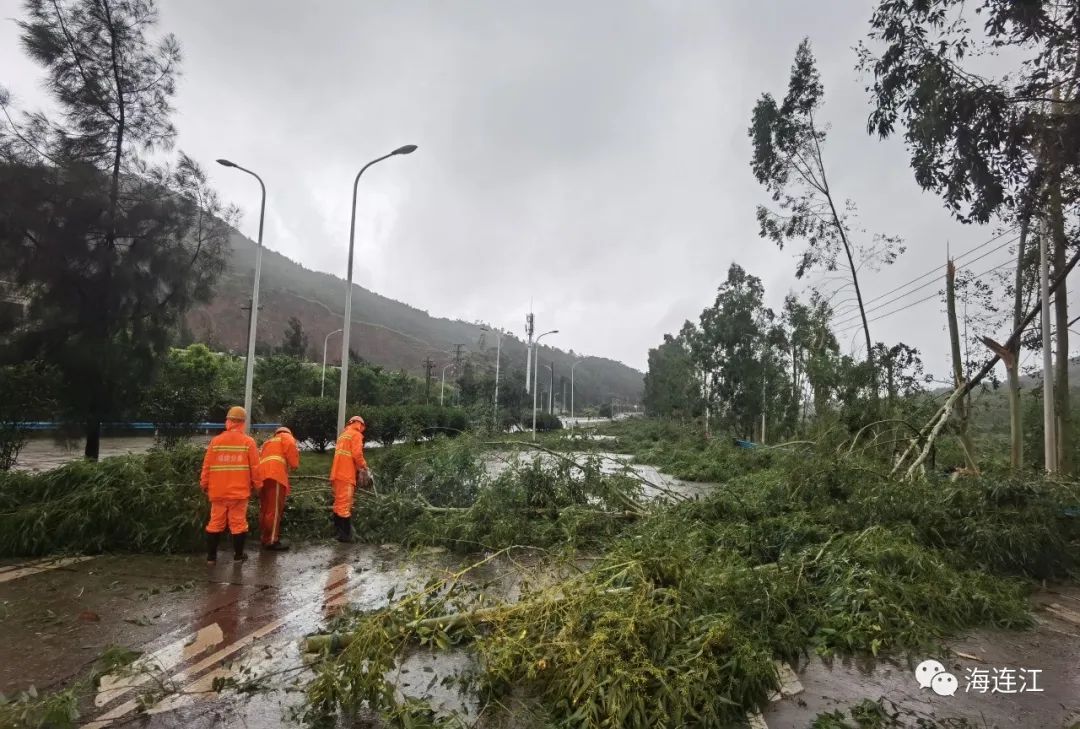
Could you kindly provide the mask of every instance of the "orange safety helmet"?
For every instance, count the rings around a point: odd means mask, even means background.
[[[351,424],[357,422],[363,425],[366,425],[366,423],[362,417],[358,415],[354,415],[348,420],[347,424]]]
[[[293,435],[291,431],[288,427],[282,426],[278,427],[275,431],[275,435],[279,433],[287,433],[291,435]]]
[[[242,422],[246,421],[246,412],[244,408],[240,406],[233,406],[228,411],[226,418],[228,420],[238,421]]]

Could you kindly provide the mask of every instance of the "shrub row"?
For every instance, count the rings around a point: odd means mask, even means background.
[[[458,408],[449,408],[432,405],[404,405],[396,406],[351,407],[348,413],[359,413],[366,421],[366,440],[387,445],[405,439],[415,441],[441,433],[455,435],[470,429],[470,421],[465,411]],[[308,443],[316,452],[323,452],[336,441],[337,402],[330,398],[300,398],[282,414],[282,422],[291,429],[299,441]]]

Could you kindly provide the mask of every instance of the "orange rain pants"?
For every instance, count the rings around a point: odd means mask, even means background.
[[[245,534],[248,530],[248,524],[246,516],[248,504],[248,499],[234,499],[212,500],[209,523],[206,528],[206,533],[223,533],[227,525],[231,535]]]
[[[347,518],[351,517],[355,491],[356,487],[354,483],[339,479],[332,479],[331,484],[333,496],[333,513],[340,517]]]
[[[269,545],[278,542],[280,538],[280,529],[281,517],[284,510],[287,487],[274,479],[264,479],[260,495],[260,540],[263,545]]]

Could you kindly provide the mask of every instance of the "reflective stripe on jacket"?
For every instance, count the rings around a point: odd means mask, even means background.
[[[260,474],[262,479],[272,479],[285,486],[286,493],[290,491],[289,474],[290,470],[298,468],[300,458],[297,444],[295,439],[290,433],[281,432],[268,439],[262,446],[260,462]]]
[[[363,454],[364,442],[363,433],[365,428],[363,424],[358,422],[348,425],[337,441],[330,476],[331,480],[338,480],[352,485],[356,484],[357,469],[368,468]]]
[[[203,489],[207,491],[210,500],[243,499],[249,498],[253,488],[257,490],[261,485],[258,450],[254,440],[243,432],[243,423],[228,421],[226,425],[226,430],[212,439],[207,449],[203,463],[200,482]]]

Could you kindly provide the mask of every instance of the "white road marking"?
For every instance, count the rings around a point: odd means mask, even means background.
[[[4,571],[0,571],[0,583],[6,582],[39,573],[80,563],[95,558],[91,556],[82,556],[57,559],[44,560],[10,567]]]
[[[803,692],[803,686],[795,673],[789,664],[785,662],[775,661],[776,666],[781,685],[778,691],[771,696],[769,701],[777,701],[783,698],[793,696]]]
[[[224,640],[222,629],[216,622],[192,634],[171,643],[149,655],[139,659],[127,670],[120,674],[108,674],[101,679],[99,690],[94,702],[96,707],[101,708],[133,689],[149,681],[152,676],[169,670],[219,644]]]
[[[774,660],[780,681],[780,688],[769,697],[769,702],[775,702],[787,697],[793,696],[803,692],[804,688],[794,671],[788,663]],[[760,712],[750,712],[745,716],[749,729],[769,729],[764,717]]]
[[[171,677],[170,682],[178,684],[196,677],[195,685],[201,685],[202,679],[198,679],[199,674],[212,667],[263,637],[271,633],[311,609],[312,604],[308,603],[286,615],[259,628]],[[351,566],[342,564],[332,568],[330,585],[340,582],[345,583],[324,594],[324,604],[328,605],[350,591],[348,580],[352,572]],[[84,725],[82,729],[101,729],[138,708],[139,701],[132,699],[103,714],[93,721]],[[219,669],[211,674],[227,675],[233,672],[225,669]],[[190,694],[189,686],[180,691]]]
[[[749,729],[768,729],[768,726],[762,714],[757,712],[752,713],[748,713],[746,717]]]

